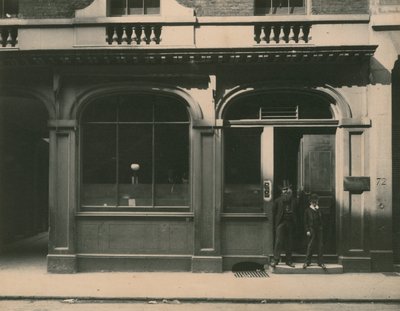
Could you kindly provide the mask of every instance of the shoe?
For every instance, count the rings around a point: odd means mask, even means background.
[[[322,269],[326,271],[327,269],[327,267],[322,263],[317,265],[320,266]]]
[[[276,267],[276,262],[274,261],[272,261],[270,265],[273,269],[274,268]]]
[[[291,262],[286,262],[286,265],[293,268],[296,266]]]
[[[302,267],[304,269],[306,269],[309,265],[310,264],[304,263]]]

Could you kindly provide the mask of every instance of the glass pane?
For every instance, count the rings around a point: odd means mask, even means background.
[[[271,12],[271,1],[273,0],[255,0],[255,15],[263,15],[270,14]]]
[[[289,13],[292,14],[305,14],[305,5],[304,0],[290,0],[289,5],[290,5],[290,9]]]
[[[152,149],[152,124],[121,124],[119,127],[118,154],[119,154],[118,170],[119,196],[119,205],[126,206],[150,206],[153,204],[152,199],[153,196],[152,191],[153,178],[152,177],[153,162]]]
[[[184,104],[180,102],[175,99],[167,97],[160,96],[156,98],[155,113],[155,121],[162,122],[183,122],[188,121],[188,115],[187,110]]]
[[[145,14],[159,14],[160,12],[160,0],[144,0],[145,2]]]
[[[5,15],[2,17],[11,18],[16,18],[18,14],[18,0],[4,0],[4,12],[1,13]]]
[[[116,110],[117,112],[116,104],[119,98],[115,97],[104,97],[106,98],[99,99],[92,103],[87,107],[85,109],[83,113],[82,121],[83,123],[90,122],[116,122]]]
[[[185,124],[159,124],[155,126],[155,205],[162,206],[188,206],[189,202],[189,127]]]
[[[230,120],[236,120],[255,119],[259,119],[260,117],[260,104],[258,98],[250,98],[238,103],[233,104],[235,105],[230,106],[226,114],[225,119]]]
[[[120,98],[119,111],[119,122],[153,122],[153,96],[140,94],[130,94],[132,95],[127,95]]]
[[[235,209],[252,210],[256,209],[261,211],[263,206],[262,201],[261,176],[260,156],[261,152],[260,141],[261,129],[253,128],[233,128],[225,130],[224,135],[224,152],[225,156],[224,163],[225,178],[224,195],[224,205],[226,209]]]
[[[116,16],[125,15],[126,13],[126,0],[110,0],[110,16]]]
[[[289,12],[288,8],[289,4],[288,5],[288,0],[273,0],[273,14],[288,14]]]
[[[116,125],[112,124],[89,124],[82,127],[82,181],[83,185],[82,189],[81,198],[82,204],[86,205],[107,206],[116,206],[116,145]]]
[[[129,8],[129,13],[130,15],[134,15],[143,14],[144,13],[143,9],[143,1],[145,0],[129,0],[128,4]]]

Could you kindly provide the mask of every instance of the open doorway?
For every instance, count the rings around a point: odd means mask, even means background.
[[[294,243],[294,252],[300,254],[304,254],[306,247],[306,241],[303,218],[305,208],[308,206],[308,199],[311,193],[319,194],[320,200],[319,204],[322,212],[324,225],[324,250],[325,254],[336,254],[336,234],[335,171],[335,128],[301,128],[283,127],[274,129],[274,178],[276,186],[282,184],[283,180],[289,180],[298,199],[298,220]],[[274,197],[279,197],[279,187],[275,187]]]
[[[39,255],[45,259],[47,254],[49,206],[48,196],[49,174],[49,138],[47,126],[48,112],[42,103],[31,98],[14,97],[2,96],[0,105],[1,119],[0,143],[1,193],[1,225],[0,244],[3,254],[10,251],[20,256],[22,261],[24,256]],[[27,239],[33,243],[20,243]],[[43,242],[37,243],[38,239]]]

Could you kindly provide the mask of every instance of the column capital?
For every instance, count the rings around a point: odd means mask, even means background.
[[[76,129],[78,125],[78,124],[77,120],[69,120],[63,119],[59,119],[57,120],[49,120],[48,123],[48,127],[51,129]]]

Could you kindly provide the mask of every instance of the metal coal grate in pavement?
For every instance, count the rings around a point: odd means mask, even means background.
[[[235,277],[240,278],[262,278],[269,277],[269,275],[264,271],[236,271],[238,272],[234,272]]]
[[[382,273],[384,276],[393,277],[400,277],[400,273],[398,272],[384,272]]]

